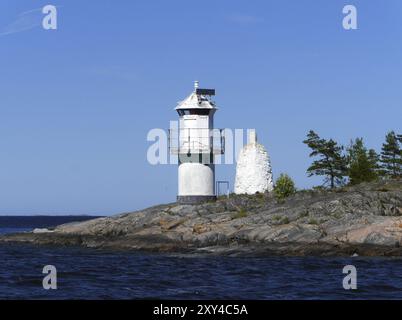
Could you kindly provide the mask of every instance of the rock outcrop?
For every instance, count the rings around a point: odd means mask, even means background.
[[[62,225],[49,232],[15,234],[0,237],[0,242],[27,242],[37,244],[78,245],[95,248],[112,249],[145,250],[171,252],[258,255],[262,254],[277,255],[352,255],[356,253],[360,255],[402,255],[402,181],[388,181],[341,188],[333,191],[327,190],[315,191],[311,190],[301,191],[279,203],[271,193],[251,195],[232,195],[228,198],[223,197],[214,202],[194,206],[173,204],[162,205],[135,212],[81,222]]]

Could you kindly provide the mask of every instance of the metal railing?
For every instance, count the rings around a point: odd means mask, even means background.
[[[169,129],[168,143],[169,149],[172,154],[188,154],[203,153],[224,154],[225,148],[225,142],[224,129],[216,129],[194,128],[182,128],[178,129]]]

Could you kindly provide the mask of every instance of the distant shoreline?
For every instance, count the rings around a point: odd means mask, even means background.
[[[74,222],[77,221],[81,222],[90,220],[100,218],[100,216],[91,216],[87,215],[73,216],[74,215],[58,216],[36,215],[34,216],[0,216],[0,234],[8,234],[18,232],[27,232],[32,231],[36,228],[54,228],[61,224]]]

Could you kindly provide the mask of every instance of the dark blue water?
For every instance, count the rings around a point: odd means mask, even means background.
[[[38,247],[23,245],[0,245],[0,299],[122,299],[145,298],[180,299],[402,299],[402,258],[300,258],[266,257],[253,258],[167,255],[143,253],[111,252],[77,248]],[[58,289],[47,291],[42,288],[42,270],[45,265],[55,265],[58,273]],[[343,277],[342,268],[349,264],[355,265],[358,273],[357,291],[344,291],[342,284]],[[34,227],[47,227],[45,223]]]

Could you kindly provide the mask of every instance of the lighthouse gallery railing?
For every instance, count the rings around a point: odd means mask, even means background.
[[[225,148],[225,140],[224,129],[214,129],[192,128],[183,128],[179,129],[169,129],[168,142],[169,149],[172,154],[190,154],[203,153],[224,154]]]

